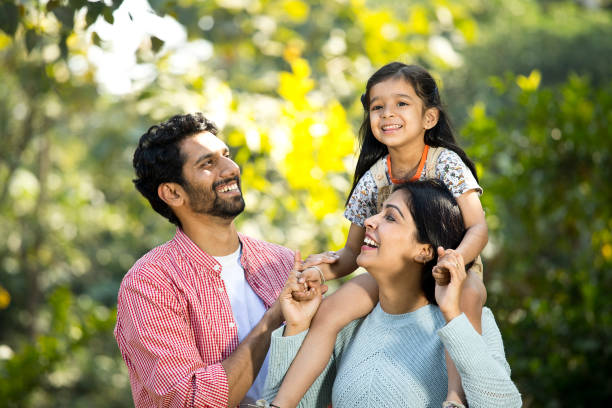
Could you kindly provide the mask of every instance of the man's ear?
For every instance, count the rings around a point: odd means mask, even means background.
[[[415,259],[416,262],[424,264],[428,262],[433,259],[434,255],[434,251],[432,246],[428,244],[424,244],[426,245],[421,245],[421,247]]]
[[[184,204],[185,200],[185,192],[181,186],[177,183],[171,182],[161,183],[158,187],[158,195],[162,201],[164,201],[168,206],[173,207],[178,207]]]
[[[433,107],[431,108],[430,108],[425,111],[423,124],[425,129],[430,129],[434,127],[438,122],[440,113],[438,108],[434,107]]]

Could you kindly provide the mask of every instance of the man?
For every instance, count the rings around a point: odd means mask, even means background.
[[[253,402],[261,394],[267,370],[266,357],[270,341],[270,333],[282,323],[280,308],[276,300],[294,263],[294,254],[288,249],[238,234],[233,219],[245,209],[240,184],[240,169],[232,160],[227,146],[217,136],[217,128],[200,113],[172,117],[167,121],[152,127],[141,137],[133,162],[137,177],[133,182],[155,210],[178,227],[173,239],[149,252],[136,262],[123,279],[119,292],[115,335],[123,358],[128,368],[135,407],[224,407]]]

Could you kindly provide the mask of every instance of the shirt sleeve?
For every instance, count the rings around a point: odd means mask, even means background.
[[[227,376],[221,363],[205,365],[196,346],[183,306],[175,294],[171,284],[157,274],[140,271],[127,277],[122,284],[119,292],[117,325],[115,333],[120,350],[128,368],[136,407],[226,407],[228,403],[229,391]]]
[[[378,189],[370,169],[360,179],[352,193],[345,210],[344,217],[353,223],[362,227],[363,227],[366,219],[376,214]]]
[[[482,316],[483,336],[479,335],[474,329],[465,315],[463,314],[454,319],[438,331],[439,336],[458,370],[469,406],[474,408],[485,407],[509,407],[522,407],[521,395],[510,377],[510,368],[506,360],[501,336],[492,313],[489,308],[484,308]]]
[[[481,195],[483,191],[470,170],[467,166],[461,159],[457,153],[447,149],[440,154],[436,167],[436,178],[440,179],[449,189],[455,198],[470,190],[475,190]]]

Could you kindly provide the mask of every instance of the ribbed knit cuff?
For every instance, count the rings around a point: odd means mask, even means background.
[[[468,370],[471,365],[477,362],[479,354],[486,350],[486,345],[482,337],[473,327],[464,312],[438,330],[438,334],[445,347],[456,366],[459,371]]]
[[[271,333],[271,342],[269,354],[268,375],[265,383],[264,398],[269,401],[273,400],[277,392],[280,385],[308,332],[308,329],[294,336],[283,337],[285,326],[283,325]]]

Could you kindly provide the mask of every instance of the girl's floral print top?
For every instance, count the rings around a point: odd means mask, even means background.
[[[439,156],[435,169],[435,175],[430,175],[426,174],[426,165],[419,180],[424,180],[428,178],[436,178],[441,180],[449,189],[455,198],[470,190],[475,190],[482,195],[482,189],[469,169],[456,153],[445,148]],[[348,220],[357,225],[363,227],[366,219],[376,214],[378,189],[370,168],[361,178],[355,188],[345,209],[344,215]],[[388,184],[391,184],[390,175],[386,172]],[[387,157],[385,156],[379,160],[386,161]]]

